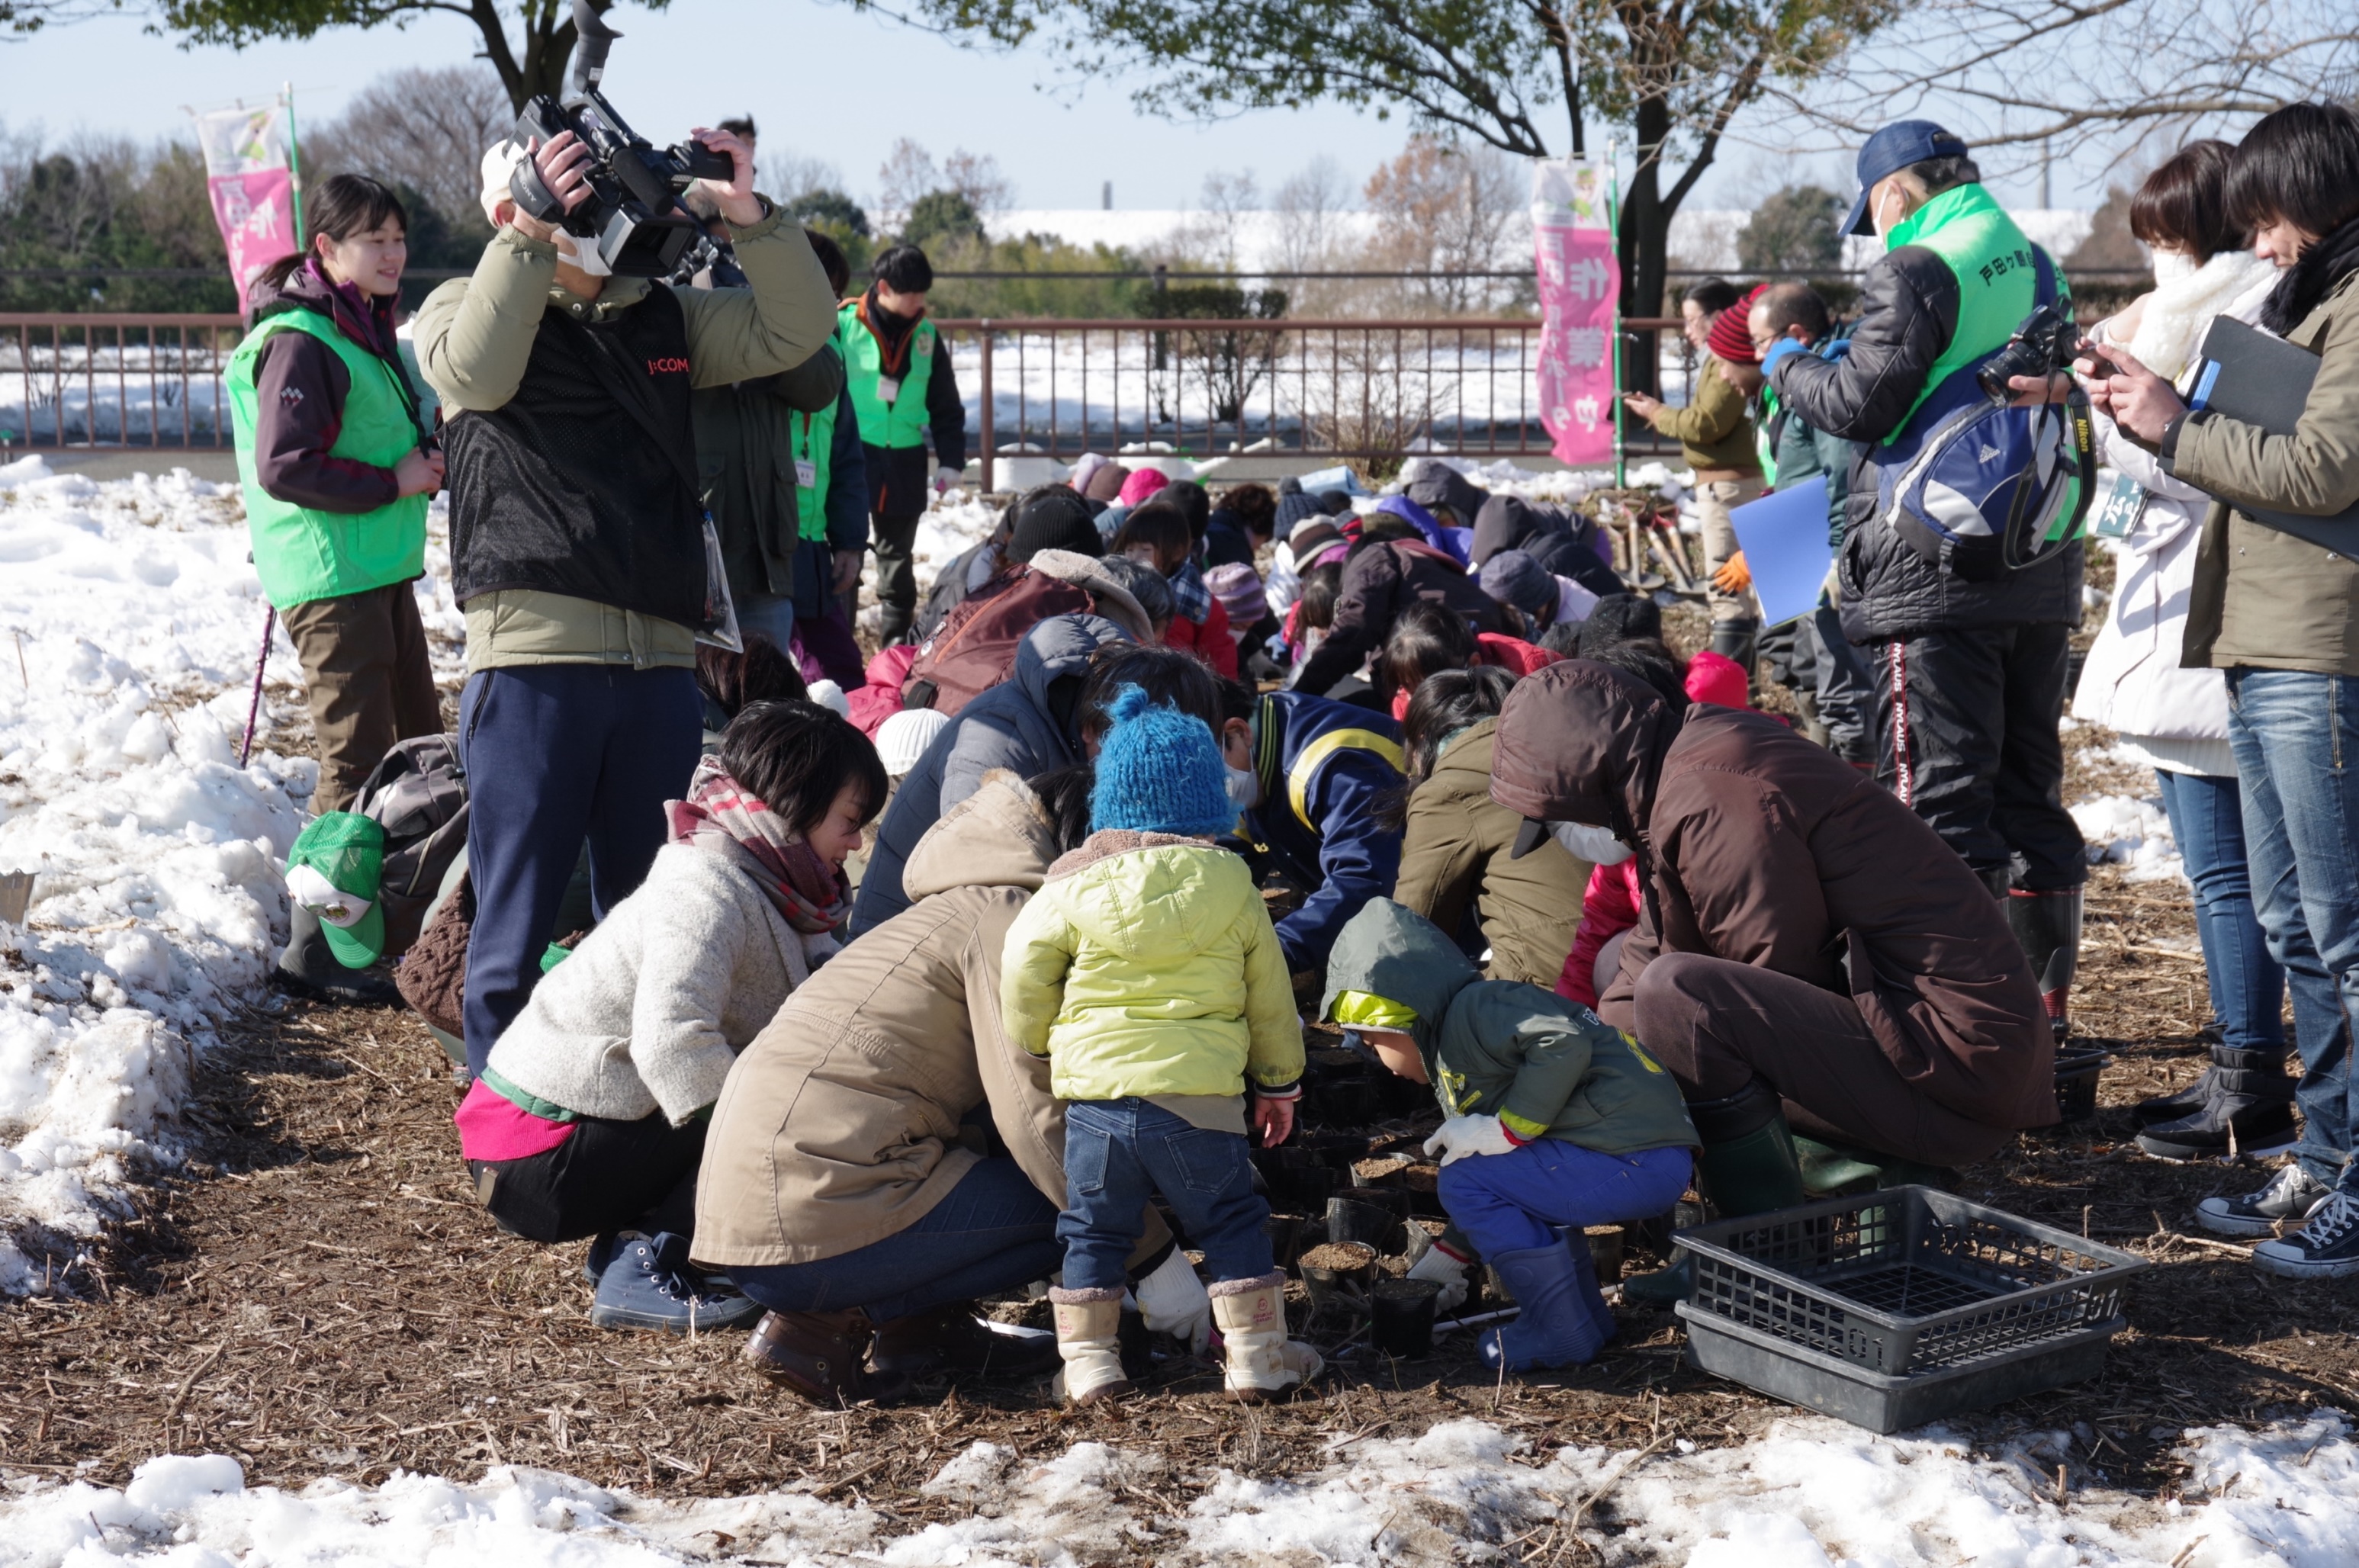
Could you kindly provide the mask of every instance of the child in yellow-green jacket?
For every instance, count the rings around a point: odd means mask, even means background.
[[[1003,1020],[1012,1040],[1052,1062],[1052,1090],[1068,1104],[1064,1134],[1069,1201],[1058,1226],[1066,1252],[1062,1284],[1052,1290],[1066,1399],[1084,1404],[1128,1391],[1116,1344],[1126,1258],[1136,1247],[1147,1198],[1159,1192],[1205,1257],[1215,1318],[1226,1341],[1226,1387],[1236,1399],[1263,1399],[1317,1374],[1320,1357],[1287,1337],[1282,1286],[1264,1229],[1268,1205],[1255,1191],[1246,1142],[1247,1120],[1274,1146],[1289,1135],[1305,1057],[1288,974],[1268,910],[1244,860],[1211,842],[1236,821],[1217,743],[1206,724],[1130,687],[1116,695],[1096,767],[1091,837],[1059,862],[1008,931],[1002,978]]]

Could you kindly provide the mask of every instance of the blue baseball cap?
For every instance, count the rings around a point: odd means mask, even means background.
[[[1931,121],[1908,120],[1890,124],[1872,135],[1858,154],[1855,169],[1860,191],[1838,231],[1841,235],[1871,234],[1875,232],[1867,212],[1869,193],[1879,181],[1910,166],[1931,159],[1966,156],[1971,149],[1963,139]]]

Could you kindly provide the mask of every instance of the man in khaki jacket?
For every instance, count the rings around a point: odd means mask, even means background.
[[[586,201],[589,152],[569,132],[527,150],[502,144],[484,159],[484,208],[497,228],[473,276],[441,285],[420,310],[414,334],[419,365],[444,408],[453,595],[466,611],[469,678],[459,705],[462,757],[471,782],[469,862],[478,906],[468,953],[464,1018],[469,1067],[477,1072],[527,996],[571,872],[587,840],[595,910],[602,915],[638,885],[665,837],[661,801],[683,793],[701,748],[701,707],[693,680],[694,641],[726,608],[725,586],[708,567],[690,390],[792,371],[820,350],[832,332],[832,290],[805,235],[754,193],[751,152],[728,132],[698,131],[704,147],[733,158],[733,179],[698,182],[726,222],[750,288],[699,291],[607,275],[594,245],[518,210],[508,193],[513,172],[527,158],[569,212]]]
[[[972,1300],[1051,1277],[1063,1262],[1054,1226],[1065,1194],[1063,1105],[1050,1092],[1049,1064],[1008,1040],[1000,1026],[1000,967],[1006,932],[1057,857],[1088,836],[1090,768],[1077,766],[1044,775],[1032,786],[996,769],[918,842],[903,874],[914,905],[864,935],[812,976],[738,1059],[714,1108],[698,1184],[694,1255],[769,1309],[747,1352],[769,1377],[821,1403],[889,1396],[911,1377],[945,1370],[1020,1370],[1019,1351],[973,1322]],[[1212,1311],[1208,1295],[1151,1205],[1129,1272],[1147,1324],[1202,1344]]]

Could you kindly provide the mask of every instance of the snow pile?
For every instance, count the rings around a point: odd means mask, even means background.
[[[2183,865],[2158,798],[2108,794],[2082,800],[2068,809],[2084,838],[2090,864],[2111,864],[2124,866],[2125,879],[2135,882],[2182,877]]]
[[[77,1238],[96,1235],[127,1171],[185,1094],[190,1052],[234,998],[256,991],[286,929],[283,885],[274,861],[293,842],[315,764],[261,753],[243,770],[234,762],[264,614],[234,490],[175,473],[106,483],[54,474],[36,456],[0,467],[0,872],[33,872],[32,903],[20,925],[0,925],[0,1236],[22,1239],[28,1225]],[[42,1267],[0,1238],[0,1292],[41,1289]],[[298,673],[282,640],[278,673]]]
[[[1788,1419],[1745,1445],[1704,1452],[1566,1449],[1538,1455],[1520,1439],[1476,1419],[1443,1422],[1418,1438],[1335,1442],[1333,1463],[1310,1476],[1269,1481],[1223,1470],[1179,1477],[1192,1498],[1177,1513],[1158,1509],[1148,1485],[1172,1480],[1159,1454],[1083,1442],[1044,1460],[979,1443],[949,1460],[921,1491],[979,1511],[903,1534],[875,1510],[791,1492],[672,1502],[607,1491],[552,1472],[497,1466],[473,1486],[400,1473],[375,1488],[322,1480],[297,1492],[246,1486],[237,1462],[223,1456],[164,1456],[145,1463],[124,1489],[25,1479],[0,1504],[0,1530],[27,1568],[89,1568],[124,1559],[199,1568],[496,1561],[511,1568],[626,1568],[715,1560],[831,1565],[1021,1564],[1067,1568],[1124,1555],[1214,1562],[1445,1563],[1571,1549],[1570,1523],[1617,1560],[1684,1563],[1690,1568],[1928,1568],[1956,1563],[2325,1567],[2359,1557],[2359,1457],[2341,1414],[2330,1412],[2252,1432],[2222,1426],[2185,1433],[2186,1498],[2158,1505],[2093,1488],[2077,1465],[2074,1501],[2056,1504],[2053,1475],[2074,1433],[2035,1433],[1981,1457],[1941,1435],[1883,1438],[1820,1417]]]

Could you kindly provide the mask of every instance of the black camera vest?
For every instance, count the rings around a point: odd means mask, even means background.
[[[459,603],[499,590],[538,590],[570,595],[698,627],[704,621],[707,592],[701,504],[693,482],[696,448],[690,409],[690,358],[683,308],[669,288],[656,284],[638,303],[604,320],[580,320],[553,303],[544,311],[522,382],[513,398],[495,411],[458,413],[443,430],[450,493],[453,597]]]

